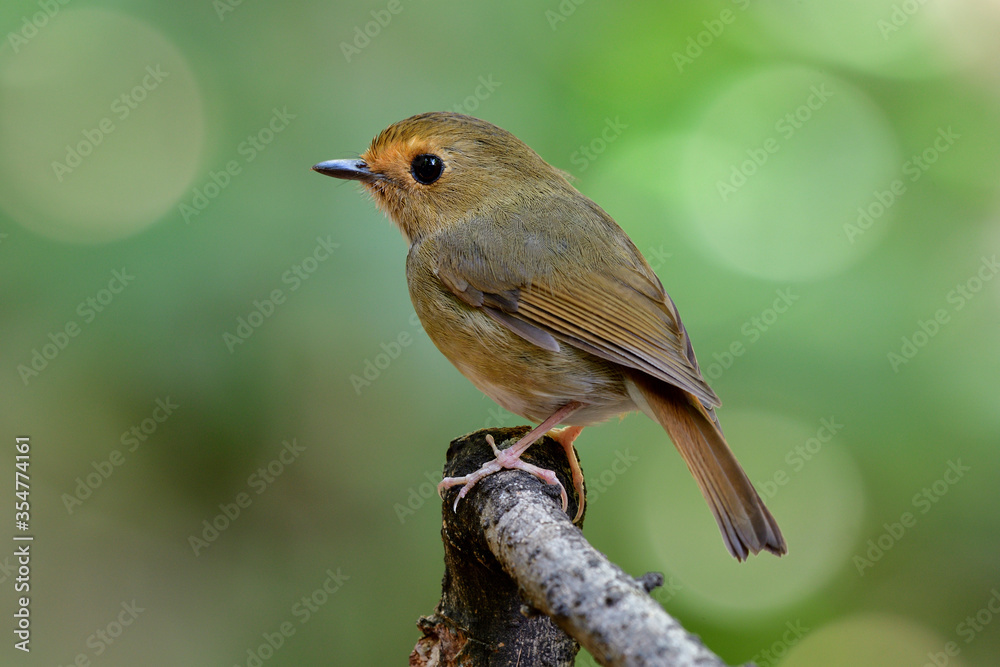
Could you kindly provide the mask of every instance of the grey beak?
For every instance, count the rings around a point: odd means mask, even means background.
[[[317,164],[312,167],[313,170],[322,174],[336,178],[347,180],[355,180],[365,182],[373,182],[378,176],[370,171],[367,164],[363,160],[355,159],[349,159],[347,160],[331,160],[322,162]]]

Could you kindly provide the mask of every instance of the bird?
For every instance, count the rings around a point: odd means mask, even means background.
[[[788,551],[781,531],[727,444],[714,409],[722,404],[701,373],[692,345],[675,305],[651,267],[622,228],[604,210],[573,187],[567,174],[549,164],[515,135],[487,121],[454,112],[429,112],[406,118],[382,130],[358,158],[327,160],[311,168],[332,178],[359,181],[407,241],[406,276],[411,302],[430,340],[470,382],[507,411],[540,424],[504,451],[487,437],[497,457],[470,475],[443,479],[438,492],[461,485],[455,504],[482,478],[504,468],[521,469],[560,487],[564,511],[567,495],[553,472],[520,460],[521,453],[546,434],[553,436],[566,450],[580,499],[584,479],[572,444],[584,427],[639,410],[662,426],[685,461],[719,526],[726,548],[739,562],[764,550],[780,556]]]

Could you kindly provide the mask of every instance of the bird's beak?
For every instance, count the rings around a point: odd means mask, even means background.
[[[377,175],[370,171],[369,167],[363,160],[357,159],[350,159],[346,160],[331,160],[319,163],[311,167],[315,171],[333,177],[346,180],[355,180],[365,182],[372,182],[377,179]]]

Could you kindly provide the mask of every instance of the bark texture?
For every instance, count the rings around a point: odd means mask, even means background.
[[[661,575],[649,574],[635,580],[587,543],[579,527],[570,522],[578,503],[562,447],[547,437],[530,447],[523,459],[556,472],[570,496],[569,516],[561,510],[558,490],[521,471],[502,471],[484,479],[451,511],[458,489],[450,489],[444,498],[442,534],[445,550],[445,571],[441,599],[433,615],[419,619],[422,635],[409,659],[412,667],[477,666],[572,666],[581,644],[603,665],[725,667],[724,663],[663,610],[647,593],[662,582]],[[491,433],[500,449],[508,446],[528,431],[527,427],[482,430],[451,442],[444,475],[457,477],[473,471],[494,456],[484,437]]]

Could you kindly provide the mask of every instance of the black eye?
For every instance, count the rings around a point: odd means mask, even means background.
[[[442,159],[435,155],[431,154],[422,154],[415,157],[411,163],[411,173],[417,182],[426,185],[433,183],[441,176],[444,168],[444,163]]]

